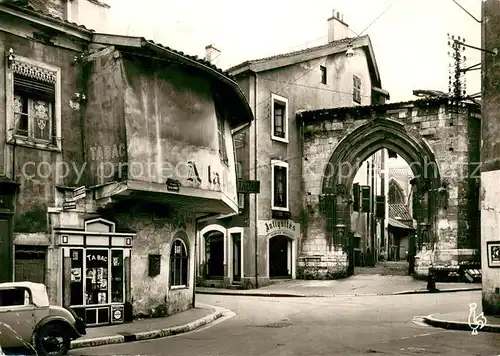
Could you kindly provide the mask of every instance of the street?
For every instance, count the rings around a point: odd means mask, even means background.
[[[152,355],[205,355],[209,356],[268,355],[362,355],[376,353],[390,355],[500,355],[500,334],[481,332],[473,337],[470,332],[452,331],[430,327],[420,322],[418,316],[456,311],[462,308],[467,314],[469,303],[480,301],[481,292],[460,292],[453,293],[388,296],[372,296],[309,298],[281,298],[197,295],[198,302],[227,308],[235,312],[235,316],[193,332],[168,338],[75,350],[71,351],[70,355],[125,355],[129,354]]]

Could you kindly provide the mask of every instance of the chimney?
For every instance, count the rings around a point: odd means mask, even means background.
[[[111,33],[115,31],[109,27],[109,20],[108,18],[110,6],[99,0],[63,0],[65,3],[64,20],[85,26],[86,28],[94,30],[97,32]]]
[[[333,11],[332,17],[328,19],[328,43],[346,38],[348,37],[348,25],[343,20],[343,14]]]
[[[205,60],[208,61],[213,64],[213,63],[220,55],[221,51],[215,47],[212,44],[205,46],[205,52],[206,52],[205,56]]]

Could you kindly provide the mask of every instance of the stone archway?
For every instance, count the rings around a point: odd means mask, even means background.
[[[333,152],[326,166],[322,186],[323,198],[329,207],[325,211],[325,216],[330,222],[327,234],[331,236],[331,240],[334,245],[341,245],[344,252],[349,255],[349,241],[353,200],[352,184],[360,164],[380,149],[385,148],[398,153],[409,165],[415,178],[414,182],[417,205],[415,216],[418,226],[416,239],[412,239],[409,250],[410,266],[410,273],[414,271],[414,260],[424,244],[430,246],[437,241],[438,203],[438,192],[441,185],[439,168],[433,151],[417,132],[409,132],[403,124],[395,120],[383,118],[378,118],[360,126],[342,139]]]
[[[371,106],[350,107],[305,111],[298,113],[298,120],[302,124],[303,144],[303,177],[307,222],[300,246],[298,265],[299,269],[313,268],[314,274],[343,270],[347,268],[351,239],[352,185],[358,165],[382,148],[395,152],[408,163],[415,177],[412,181],[413,211],[418,224],[413,253],[416,257],[416,273],[426,275],[429,264],[447,264],[472,251],[464,245],[477,236],[473,221],[476,217],[469,207],[479,206],[473,177],[474,169],[473,162],[478,161],[480,134],[479,107],[472,104],[463,104],[458,108],[449,103],[447,97]]]

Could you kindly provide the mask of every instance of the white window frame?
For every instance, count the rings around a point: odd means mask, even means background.
[[[271,160],[271,206],[272,210],[279,211],[289,211],[289,163],[279,160]],[[275,167],[282,167],[286,168],[286,207],[278,207],[274,205],[275,199],[274,193],[275,189]]]
[[[14,112],[13,108],[14,94],[14,72],[12,68],[12,61],[5,68],[6,73],[5,77],[6,91],[6,139],[7,143],[34,148],[61,152],[62,147],[61,132],[61,68],[57,67],[21,56],[15,55],[14,62],[16,62],[39,68],[42,70],[53,72],[56,78],[55,83],[55,98],[53,114],[53,124],[55,127],[56,136],[51,143],[37,140],[33,138],[33,127],[32,123],[28,122],[29,137],[14,135]]]
[[[271,139],[277,141],[285,143],[289,143],[288,110],[288,99],[277,94],[271,93]],[[283,124],[285,133],[285,137],[283,138],[275,135],[275,130],[274,132],[275,124],[274,126],[275,121],[274,116],[274,107],[275,101],[285,106],[284,115],[284,122]]]

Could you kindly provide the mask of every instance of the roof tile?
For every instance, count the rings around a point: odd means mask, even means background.
[[[359,38],[360,39],[368,37],[368,35],[364,35],[359,37],[349,37],[322,45],[308,48],[301,50],[284,53],[253,60],[248,60],[232,67],[227,70],[230,71],[242,66],[259,63],[271,60],[279,59],[301,54],[312,52],[317,50],[324,49],[337,46],[341,44],[349,43],[349,42]]]

